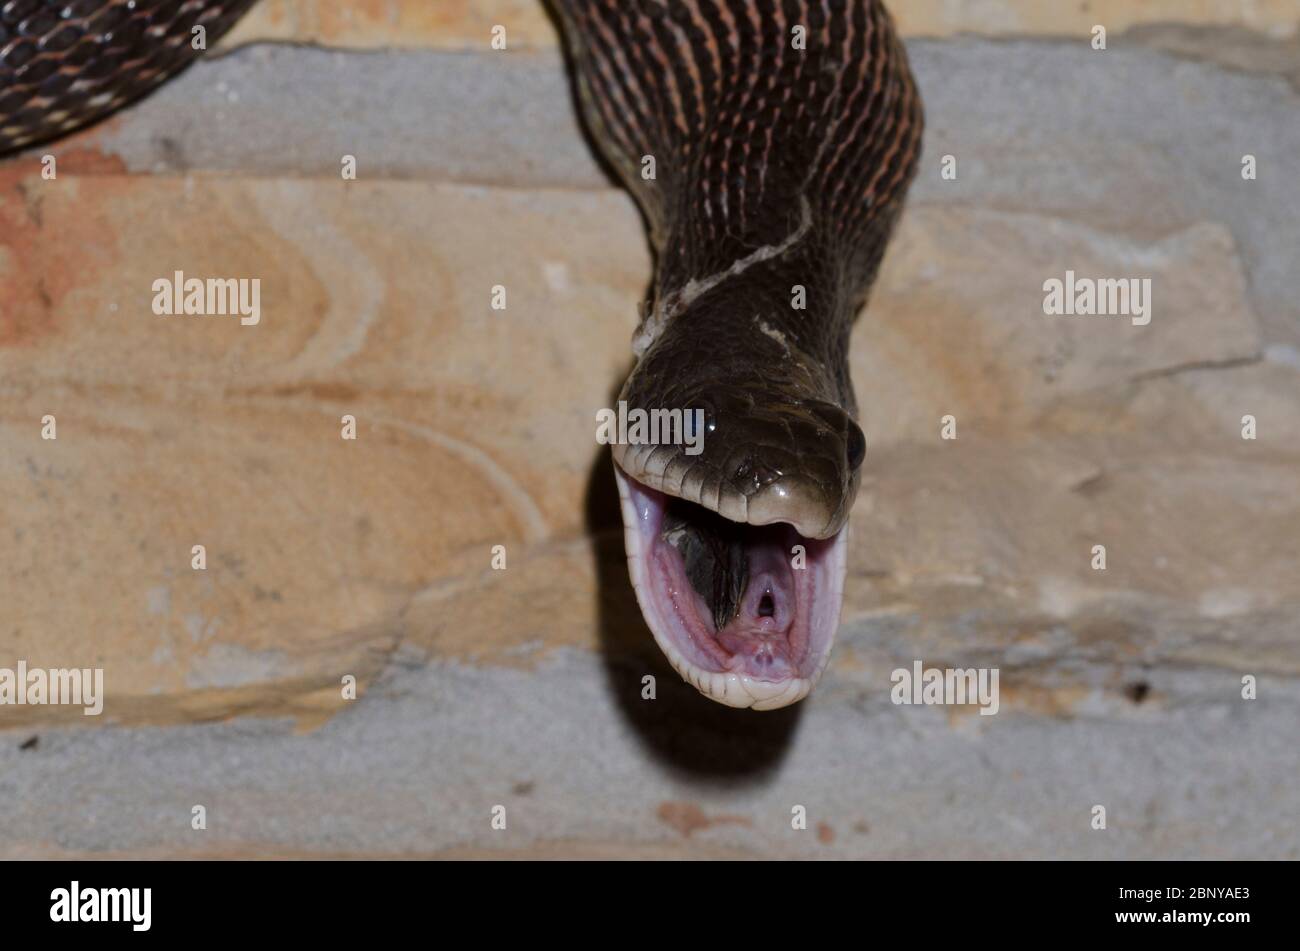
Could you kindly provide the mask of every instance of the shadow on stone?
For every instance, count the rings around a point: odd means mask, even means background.
[[[619,710],[638,734],[645,747],[665,765],[688,776],[703,779],[760,781],[773,772],[788,750],[801,715],[803,704],[768,712],[732,709],[707,699],[673,670],[644,623],[627,570],[618,493],[608,448],[600,447],[591,466],[586,493],[586,529],[593,542],[597,583],[599,633],[608,685]],[[646,675],[654,677],[655,699],[643,699]],[[614,405],[621,382],[611,394],[610,406]]]

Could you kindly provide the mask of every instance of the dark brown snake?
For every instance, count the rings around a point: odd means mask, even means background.
[[[637,362],[620,396],[632,408],[703,410],[702,452],[692,455],[684,441],[614,445],[630,570],[646,622],[676,670],[705,694],[730,705],[769,709],[793,703],[809,693],[827,663],[840,611],[848,523],[866,447],[847,364],[849,334],[875,277],[918,161],[923,122],[920,98],[890,18],[879,0],[552,0],[562,20],[587,126],[646,214],[656,257],[653,298],[633,338]],[[0,0],[0,153],[42,142],[107,114],[151,89],[199,55],[193,36],[202,31],[209,49],[252,3],[247,0]]]

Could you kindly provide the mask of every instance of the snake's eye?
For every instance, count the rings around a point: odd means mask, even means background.
[[[702,403],[698,408],[686,410],[683,415],[683,421],[684,433],[687,440],[703,439],[705,435],[713,433],[717,429],[716,417],[711,406],[706,403]]]
[[[865,436],[860,427],[850,420],[846,441],[847,461],[850,472],[856,470],[862,463],[865,457],[866,445]]]

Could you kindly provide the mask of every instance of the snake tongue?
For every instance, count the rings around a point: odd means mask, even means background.
[[[748,584],[749,567],[742,526],[701,509],[693,517],[679,500],[674,499],[669,502],[664,519],[663,540],[677,550],[681,557],[685,573],[692,587],[709,606],[715,630],[721,632],[737,615]]]

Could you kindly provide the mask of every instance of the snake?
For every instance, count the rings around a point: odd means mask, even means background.
[[[105,116],[159,86],[214,44],[252,5],[255,0],[0,0],[0,154],[53,139]]]
[[[825,671],[840,620],[848,558],[849,521],[868,448],[849,370],[850,334],[868,299],[918,165],[925,123],[922,101],[899,34],[882,0],[550,0],[559,20],[584,127],[644,215],[654,261],[651,289],[632,337],[633,366],[619,394],[620,405],[681,416],[672,438],[622,440],[610,446],[630,578],[645,623],[673,669],[702,694],[728,706],[772,711],[804,699]],[[42,143],[107,115],[158,86],[211,46],[252,4],[253,0],[0,0],[0,154]]]

